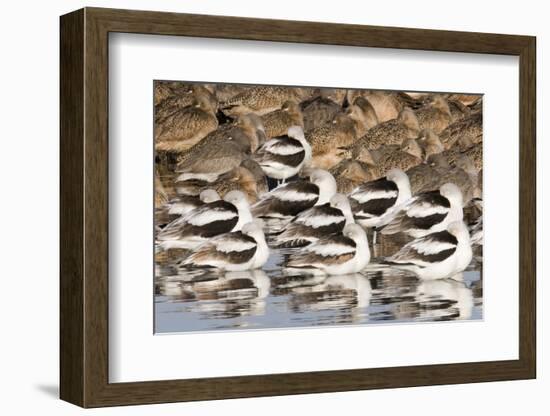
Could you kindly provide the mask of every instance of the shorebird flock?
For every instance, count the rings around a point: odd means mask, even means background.
[[[341,275],[359,273],[371,267],[395,268],[413,273],[421,280],[445,279],[460,274],[472,261],[473,246],[482,244],[482,97],[478,95],[395,92],[391,91],[155,82],[155,205],[157,216],[155,237],[157,256],[172,250],[177,252],[179,269],[210,268],[228,272],[262,269],[274,249],[288,249],[283,266],[288,273],[306,273],[316,275]],[[396,233],[407,239],[394,254],[378,258],[370,255],[379,240]]]

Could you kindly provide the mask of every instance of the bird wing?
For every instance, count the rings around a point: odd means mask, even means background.
[[[395,205],[398,195],[398,188],[394,181],[387,180],[385,177],[363,184],[351,192],[350,198],[352,209],[356,218],[366,219],[375,217],[379,217],[386,213],[389,209]]]
[[[232,263],[234,264],[245,263],[253,257],[257,249],[257,242],[251,237],[246,235],[239,231],[223,234],[215,237],[198,247],[192,255],[185,260],[184,264],[190,265],[199,264]]]
[[[453,254],[457,250],[458,240],[453,235],[446,231],[441,231],[414,240],[408,243],[404,246],[395,254],[388,259],[389,263],[409,264],[413,264],[424,267],[432,263],[441,262],[445,260]]]
[[[300,213],[293,221],[293,223],[300,224],[315,228],[322,227],[337,222],[343,221],[343,214],[339,209],[331,207],[329,203],[312,207]]]
[[[433,191],[417,195],[406,203],[403,206],[390,222],[384,226],[382,232],[388,234],[410,229],[429,229],[434,225],[444,220],[450,211],[450,203],[448,199],[444,197],[437,191]]]
[[[199,206],[187,214],[175,220],[164,228],[158,235],[159,240],[168,240],[181,238],[187,235],[197,235],[205,233],[206,236],[216,235],[225,232],[231,231],[238,219],[238,211],[233,205],[225,201],[221,200]]]

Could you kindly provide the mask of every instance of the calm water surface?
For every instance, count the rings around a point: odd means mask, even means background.
[[[281,267],[285,258],[292,250],[271,250],[270,259],[262,270],[224,273],[208,271],[178,271],[177,262],[183,253],[169,253],[157,259],[155,283],[155,333],[294,327],[305,327],[333,325],[396,323],[429,321],[482,319],[482,286],[480,253],[475,257],[467,271],[456,279],[450,279],[422,282],[413,275],[371,263],[362,273],[342,276],[318,277],[303,275],[286,275]],[[404,242],[382,236],[370,262],[375,264],[377,258],[393,254]]]

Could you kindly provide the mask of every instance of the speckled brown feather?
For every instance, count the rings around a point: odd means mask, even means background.
[[[451,113],[446,99],[441,96],[434,96],[431,102],[419,109],[415,112],[421,129],[430,129],[439,135],[452,121]]]
[[[189,148],[205,137],[209,133],[215,130],[218,126],[217,118],[210,112],[204,111],[203,109],[194,107],[189,107],[181,110],[166,118],[162,124],[157,126],[155,130],[155,135],[156,149],[162,151],[181,152]]]
[[[480,142],[465,151],[464,154],[468,156],[471,160],[478,171],[482,169],[483,157],[483,146],[481,142]]]
[[[399,145],[406,139],[418,137],[419,130],[407,127],[401,123],[397,118],[380,124],[372,128],[362,137],[355,143],[354,148],[365,146],[367,149],[371,150],[376,149],[384,145]],[[356,150],[352,150],[354,153]]]
[[[258,115],[263,115],[281,108],[286,101],[291,100],[301,101],[308,95],[307,89],[272,86],[257,86],[238,94],[230,99],[223,103],[222,108],[223,112],[230,116],[236,116],[249,113],[254,113]]]
[[[483,130],[482,123],[482,112],[474,112],[469,116],[450,125],[440,134],[440,139],[446,149],[450,148],[456,144],[463,150],[482,141]]]
[[[285,102],[282,109],[276,110],[261,117],[267,138],[271,138],[288,134],[288,129],[293,126],[298,126],[303,127],[304,122],[300,108],[295,102]]]

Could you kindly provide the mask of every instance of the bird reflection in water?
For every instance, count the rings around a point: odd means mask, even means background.
[[[166,256],[157,261],[157,274],[155,288],[156,310],[156,333],[218,330],[223,329],[254,329],[391,323],[481,319],[481,266],[475,262],[463,273],[448,279],[421,282],[414,274],[374,263],[360,273],[336,276],[322,276],[295,272],[285,273],[281,266],[295,249],[273,249],[267,264],[261,269],[238,272],[225,272],[212,269],[195,269],[182,271],[176,267],[175,259],[181,257],[181,251],[175,256]],[[391,236],[381,236],[377,249],[380,258],[402,243]]]

